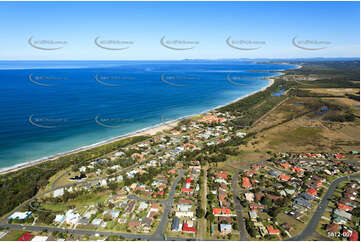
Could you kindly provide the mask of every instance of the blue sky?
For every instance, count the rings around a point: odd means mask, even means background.
[[[359,57],[360,49],[360,6],[358,2],[193,2],[38,2],[0,2],[0,60],[152,60],[175,59],[262,58],[332,57]],[[168,40],[192,41],[192,44],[179,44],[175,47],[195,47],[189,50],[174,50],[161,45],[160,40],[163,36]],[[125,41],[129,44],[102,44],[108,47],[130,47],[125,50],[107,50],[94,45],[94,39],[99,36],[99,40],[110,40]],[[44,45],[38,43],[35,45],[43,47],[63,47],[56,50],[41,50],[33,47],[27,42],[32,35],[32,41],[50,40],[68,42],[64,44]],[[234,43],[237,47],[258,47],[254,50],[240,50],[226,45],[226,39],[231,36],[231,40],[244,41],[242,45]],[[314,48],[326,47],[320,50],[308,50],[296,47],[291,43],[294,36],[301,46]],[[258,43],[246,45],[245,41],[255,41]],[[319,43],[308,43],[304,41],[322,41]]]

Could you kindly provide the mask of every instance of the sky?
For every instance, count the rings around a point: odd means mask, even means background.
[[[252,58],[296,58],[327,57],[360,57],[360,2],[0,2],[0,60],[162,60],[195,59]]]

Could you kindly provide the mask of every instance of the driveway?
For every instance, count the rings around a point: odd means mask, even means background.
[[[357,175],[346,176],[338,178],[332,182],[327,191],[321,202],[319,204],[316,210],[311,219],[304,230],[298,235],[297,235],[286,240],[291,241],[301,241],[305,240],[314,233],[322,216],[324,213],[326,208],[327,208],[330,197],[331,198],[337,187],[341,182],[354,178],[359,178],[360,176],[359,174],[355,174]]]

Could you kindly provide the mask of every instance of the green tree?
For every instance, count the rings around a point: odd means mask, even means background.
[[[201,207],[197,207],[196,212],[197,219],[198,218],[203,218],[205,214],[204,208],[203,210]]]

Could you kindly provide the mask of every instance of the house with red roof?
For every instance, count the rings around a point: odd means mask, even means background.
[[[186,223],[184,223],[182,228],[183,232],[188,232],[195,233],[196,231],[196,227],[189,227],[188,223],[184,222]]]
[[[358,232],[354,231],[353,231],[350,238],[350,241],[359,241],[359,236]]]
[[[318,187],[322,186],[322,180],[320,179],[316,181],[315,182],[315,183],[317,186]]]
[[[227,179],[228,174],[227,173],[227,172],[222,171],[218,173],[217,176],[223,179]]]
[[[316,154],[312,153],[306,153],[306,155],[305,153],[306,157],[312,158],[316,158],[318,156]]]
[[[249,206],[251,210],[263,209],[266,207],[264,205],[259,203],[251,202],[249,205]]]
[[[266,226],[267,229],[269,234],[271,235],[275,235],[279,236],[280,232],[279,230],[274,228],[272,225],[270,225]]]
[[[280,164],[283,168],[288,169],[290,167],[289,163],[285,162],[286,163],[282,163]]]
[[[338,159],[344,158],[343,157],[343,155],[341,154],[335,154],[334,157]]]
[[[28,232],[26,232],[18,238],[17,241],[31,241],[31,239],[35,236],[33,235],[32,235]]]
[[[184,192],[188,193],[192,192],[192,189],[190,188],[181,188],[181,191]]]
[[[283,174],[282,173],[279,177],[280,179],[284,181],[288,181],[291,177],[287,175]]]
[[[213,208],[212,211],[214,216],[230,216],[231,214],[231,213],[230,209],[224,208]]]
[[[245,188],[250,188],[251,186],[251,185],[250,181],[248,177],[244,177],[243,179],[242,177],[243,184],[242,182],[242,187]]]
[[[246,176],[249,177],[251,177],[257,173],[257,172],[253,170],[250,170],[246,172]]]
[[[186,181],[187,184],[191,184],[192,178],[187,178]]]
[[[302,171],[302,168],[297,167],[293,167],[292,170],[298,173]]]
[[[338,204],[338,208],[345,211],[352,211],[353,209],[353,207],[346,205],[340,202]]]
[[[317,190],[314,188],[310,188],[306,191],[308,192],[306,193],[312,196],[316,196],[317,194]]]
[[[152,195],[155,197],[164,195],[164,191],[159,191],[161,192],[155,193]]]

